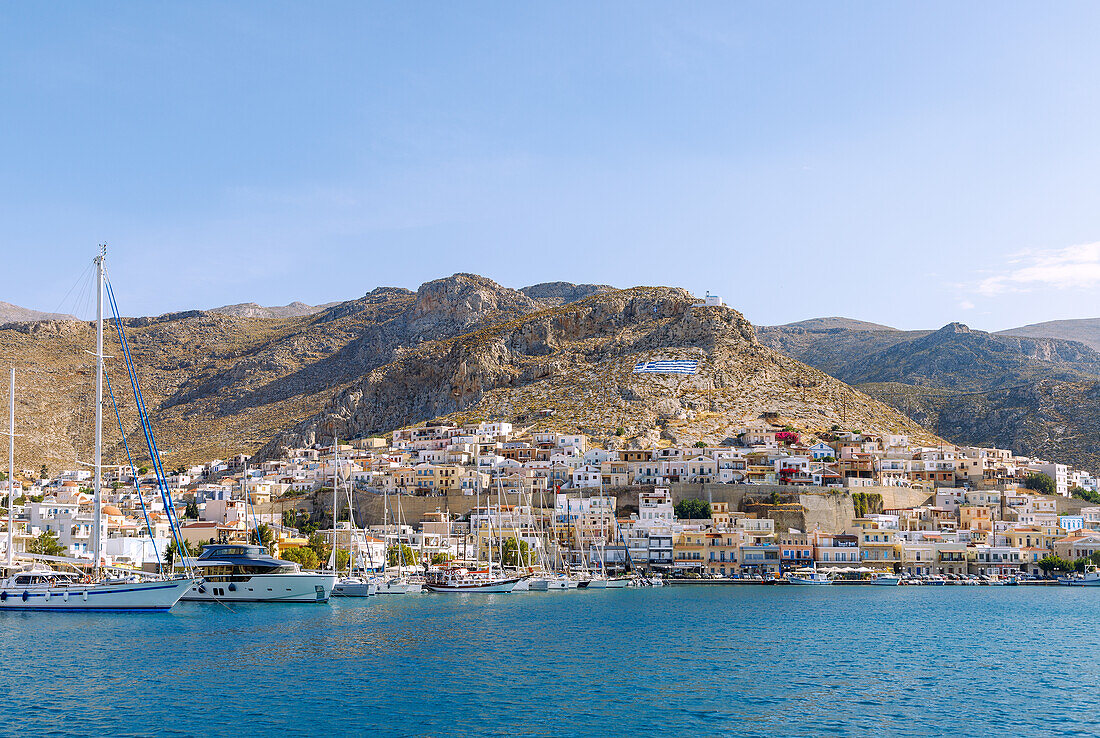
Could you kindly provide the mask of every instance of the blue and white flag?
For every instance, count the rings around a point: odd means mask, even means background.
[[[697,374],[698,360],[656,360],[647,362],[640,362],[635,365],[632,373],[686,374],[691,375]]]

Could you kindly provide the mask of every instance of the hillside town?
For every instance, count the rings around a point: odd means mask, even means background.
[[[1004,449],[955,446],[917,447],[902,435],[875,436],[837,429],[811,437],[763,421],[745,426],[733,443],[719,447],[592,448],[585,435],[516,429],[508,422],[484,422],[465,428],[436,422],[334,445],[293,449],[283,458],[250,463],[246,455],[175,470],[165,478],[184,538],[192,544],[254,540],[261,524],[270,532],[272,550],[283,555],[319,540],[347,548],[363,568],[378,569],[396,544],[410,546],[419,562],[488,559],[504,539],[519,540],[531,559],[574,567],[704,577],[776,576],[807,567],[853,573],[889,572],[910,577],[1007,577],[1039,573],[1056,561],[1072,562],[1100,553],[1100,504],[1095,504],[1098,481],[1094,475],[1047,460],[1019,457]],[[92,530],[91,472],[81,469],[49,474],[45,468],[16,475],[14,550],[37,552],[45,539],[66,557],[89,558]],[[160,564],[171,542],[170,526],[155,474],[112,466],[105,472],[103,520],[107,564],[150,569]],[[334,527],[329,499],[336,476],[353,511],[381,498],[387,511],[379,520],[358,520],[345,509]]]

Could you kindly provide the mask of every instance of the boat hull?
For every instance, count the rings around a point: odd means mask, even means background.
[[[77,584],[61,587],[31,586],[0,591],[0,610],[132,612],[139,611],[157,611],[164,612],[170,610],[197,581],[192,579],[148,582],[129,582],[113,584]]]
[[[374,581],[364,580],[341,580],[336,583],[332,590],[331,596],[336,597],[367,597],[374,596],[377,592],[377,586]]]
[[[423,592],[423,586],[417,582],[388,581],[388,582],[378,582],[376,593],[380,595],[391,594],[415,594]]]
[[[429,592],[449,593],[461,593],[465,592],[484,593],[509,593],[513,591],[516,584],[519,580],[517,577],[511,579],[497,580],[485,582],[477,582],[446,584],[433,583],[429,582],[424,585]]]
[[[831,585],[833,584],[832,580],[826,579],[819,579],[797,578],[798,577],[788,579],[789,584],[802,585]]]
[[[185,601],[210,602],[328,602],[337,581],[337,576],[329,574],[300,573],[296,574],[259,574],[237,577],[237,581],[227,581],[205,580],[190,587],[181,599]]]

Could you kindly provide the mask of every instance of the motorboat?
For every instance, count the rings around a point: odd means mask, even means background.
[[[380,595],[387,594],[412,594],[421,593],[425,590],[420,582],[414,581],[406,577],[396,576],[387,576],[375,580],[376,586],[376,593]]]
[[[192,585],[181,598],[185,601],[224,602],[327,602],[337,582],[336,573],[303,572],[297,563],[277,559],[268,555],[263,546],[242,544],[210,544],[205,546],[199,557],[192,562],[203,580]]]
[[[432,592],[454,593],[465,592],[494,593],[511,593],[521,577],[495,577],[490,574],[482,572],[472,572],[465,568],[449,568],[427,572],[424,587]]]
[[[878,586],[898,586],[901,582],[901,577],[887,574],[882,574],[874,576],[870,581],[870,584]]]
[[[141,580],[134,576],[108,578],[93,582],[88,578],[75,573],[58,572],[40,565],[34,565],[18,571],[0,582],[0,610],[113,611],[168,611],[197,580],[189,578],[162,580]]]
[[[834,582],[827,574],[819,571],[815,568],[793,570],[794,576],[788,576],[788,582],[792,584],[805,585],[830,585]]]
[[[339,579],[332,589],[331,596],[336,597],[367,597],[377,595],[377,583],[372,579],[355,576],[347,576]]]
[[[1065,586],[1100,586],[1100,570],[1094,565],[1088,565],[1083,573],[1079,573],[1057,579],[1059,584]]]

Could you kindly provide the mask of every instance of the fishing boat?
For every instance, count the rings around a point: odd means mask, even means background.
[[[461,592],[498,593],[511,593],[521,577],[495,577],[489,572],[472,572],[465,568],[448,568],[428,572],[424,586],[431,592],[455,593]]]
[[[7,549],[9,576],[0,582],[0,610],[62,611],[124,611],[141,612],[170,610],[196,582],[195,577],[139,579],[136,574],[123,577],[102,575],[101,565],[103,557],[102,455],[104,366],[104,304],[105,288],[111,304],[122,349],[151,456],[160,477],[161,471],[157,452],[114,299],[113,292],[107,283],[105,270],[106,248],[102,245],[95,259],[97,304],[96,326],[95,435],[93,490],[92,560],[89,573],[82,575],[57,572],[38,562],[24,569],[15,569],[12,512],[14,505],[14,412],[15,370],[11,370],[9,429],[9,487]],[[166,509],[171,520],[170,499],[166,497]]]
[[[1058,583],[1064,586],[1100,586],[1100,570],[1094,565],[1088,565],[1083,573],[1073,575],[1059,578]]]
[[[276,559],[268,554],[263,546],[244,544],[207,544],[193,564],[204,580],[192,586],[181,598],[186,601],[223,602],[327,602],[337,581],[336,575],[332,573],[303,572],[298,563]]]
[[[807,568],[797,569],[792,572],[795,576],[788,576],[789,583],[800,585],[833,585],[833,581],[826,573],[818,571],[815,566],[814,568]]]

